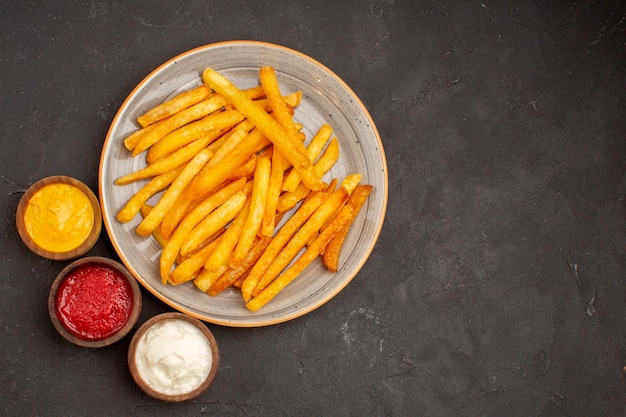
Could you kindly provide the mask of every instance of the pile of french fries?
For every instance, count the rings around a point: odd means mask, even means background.
[[[325,123],[309,141],[294,118],[295,110],[301,100],[302,92],[282,96],[274,68],[267,66],[259,69],[259,86],[243,91],[218,72],[208,67],[202,74],[202,83],[197,87],[181,93],[151,109],[136,119],[141,127],[124,139],[124,145],[134,158],[145,154],[147,166],[116,179],[115,184],[121,186],[140,181],[146,182],[116,214],[119,222],[129,222],[139,214],[142,218],[135,231],[138,235],[155,238],[162,248],[159,260],[159,269],[162,283],[176,285],[192,281],[198,289],[214,297],[230,286],[240,288],[245,307],[256,312],[270,301],[320,255],[326,268],[334,272],[338,271],[341,248],[351,225],[372,190],[372,186],[361,184],[361,174],[356,173],[326,182],[322,179],[339,158],[339,143],[330,126]],[[158,196],[154,205],[147,202],[154,196]]]

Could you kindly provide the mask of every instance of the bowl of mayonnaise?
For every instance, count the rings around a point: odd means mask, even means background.
[[[135,383],[147,394],[156,399],[169,402],[181,402],[196,398],[208,388],[217,374],[219,363],[219,349],[214,336],[204,323],[197,319],[182,313],[172,312],[155,316],[146,321],[135,333],[131,341],[128,352],[128,366]]]

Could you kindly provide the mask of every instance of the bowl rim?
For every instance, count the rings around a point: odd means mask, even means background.
[[[78,259],[74,261],[61,270],[54,280],[51,286],[48,299],[48,310],[50,318],[54,326],[63,338],[73,343],[82,347],[93,348],[98,348],[108,346],[120,340],[130,332],[137,322],[142,308],[142,297],[139,285],[134,277],[127,268],[119,262],[109,258],[98,256],[91,256]],[[106,338],[98,340],[91,340],[79,338],[68,331],[56,314],[55,306],[58,289],[61,284],[69,272],[82,265],[91,263],[102,264],[119,271],[124,277],[130,285],[133,296],[133,302],[131,314],[123,327],[116,333]]]
[[[83,182],[73,177],[62,175],[55,175],[42,178],[31,185],[22,196],[17,207],[16,218],[16,226],[21,239],[30,250],[40,256],[51,260],[58,261],[74,259],[83,255],[89,251],[96,243],[101,233],[102,227],[102,213],[99,201],[94,192]],[[28,203],[34,194],[46,186],[53,184],[67,184],[75,187],[87,196],[91,204],[94,216],[94,222],[91,231],[85,240],[77,247],[68,251],[56,252],[45,249],[38,245],[27,232],[24,217]]]
[[[137,386],[145,393],[153,398],[167,402],[181,402],[193,399],[200,395],[211,385],[217,374],[219,367],[220,357],[218,344],[212,332],[201,320],[181,312],[165,312],[152,317],[143,323],[137,330],[131,340],[128,350],[127,360],[130,373]],[[211,368],[208,375],[202,383],[194,389],[185,393],[173,395],[165,394],[157,391],[150,386],[142,377],[136,365],[135,357],[138,343],[148,330],[157,324],[169,320],[181,320],[189,323],[197,327],[202,333],[208,341],[212,354]]]

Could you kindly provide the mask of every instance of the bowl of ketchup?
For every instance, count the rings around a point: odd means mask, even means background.
[[[48,297],[48,309],[53,325],[65,339],[80,346],[94,348],[107,346],[120,340],[130,332],[138,320],[142,305],[141,292],[135,279],[123,265],[109,258],[94,256],[76,260],[63,269],[54,280]]]

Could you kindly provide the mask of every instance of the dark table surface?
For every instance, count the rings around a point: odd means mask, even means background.
[[[194,416],[626,416],[626,9],[624,1],[338,1],[119,2],[91,1],[3,1],[0,17],[1,79],[0,170],[1,222],[0,413],[9,416]],[[231,39],[261,40],[294,48],[322,62],[345,80],[364,101],[380,131],[389,167],[389,201],[385,224],[373,253],[357,277],[331,301],[306,316],[281,324],[258,328],[231,328],[208,324],[221,346],[222,362],[215,382],[199,399],[173,406],[150,399],[135,386],[125,365],[129,337],[112,346],[95,350],[76,347],[58,336],[48,317],[46,303],[51,280],[68,262],[50,262],[26,250],[15,228],[15,211],[23,191],[40,178],[60,174],[74,176],[96,190],[99,158],[105,134],[120,104],[136,84],[161,63],[191,48]],[[144,305],[139,322],[172,309],[144,290]],[[117,257],[105,232],[89,254]]]

